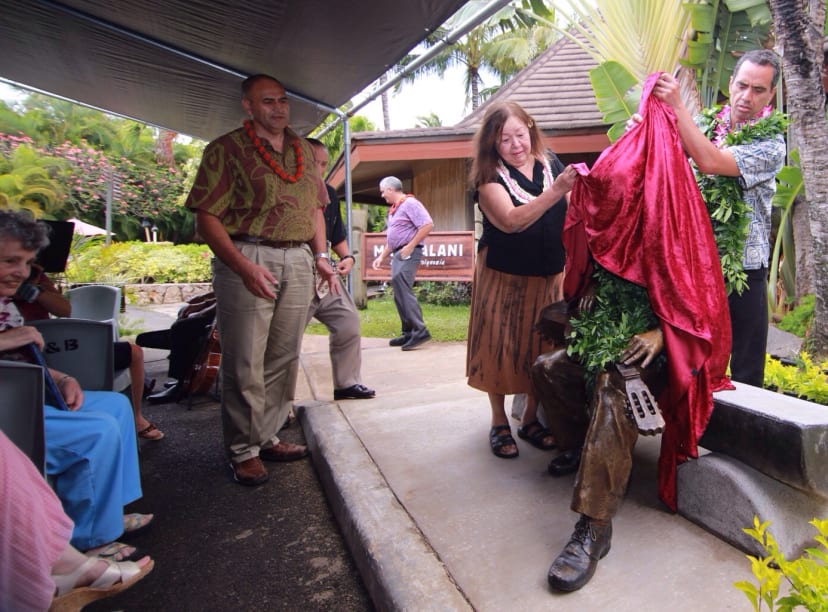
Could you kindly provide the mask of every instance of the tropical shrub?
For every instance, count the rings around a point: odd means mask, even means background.
[[[769,521],[760,524],[758,518],[754,517],[753,527],[742,530],[760,544],[766,553],[764,557],[747,556],[751,563],[751,570],[758,584],[745,581],[738,582],[733,585],[746,594],[752,605],[754,610],[758,612],[765,604],[771,612],[775,610],[785,612],[797,609],[807,610],[813,612],[828,612],[828,520],[814,519],[808,522],[819,532],[815,539],[819,547],[807,548],[801,556],[792,560],[787,560],[781,552],[775,539],[768,529]],[[780,590],[783,580],[788,584],[787,595],[780,596]]]
[[[162,238],[174,240],[188,239],[193,233],[192,215],[181,206],[188,177],[176,168],[150,161],[136,162],[124,156],[113,157],[84,143],[74,144],[68,141],[53,147],[37,147],[30,138],[0,134],[0,202],[7,207],[30,209],[38,217],[62,220],[74,217],[99,226],[105,226],[107,198],[111,196],[113,233],[120,239],[137,239],[145,237],[143,223],[157,228]]]
[[[808,295],[801,298],[798,306],[786,313],[776,326],[780,329],[796,335],[801,338],[806,338],[811,325],[813,321],[815,300],[814,295]]]
[[[57,157],[45,155],[35,147],[28,137],[16,137],[0,134],[0,207],[8,209],[28,209],[38,218],[42,216],[52,219],[59,215],[63,205],[65,189],[59,177],[66,165],[65,161]]]
[[[810,356],[804,351],[799,354],[795,363],[791,364],[784,363],[767,355],[766,360],[764,379],[764,386],[768,389],[798,397],[810,401],[824,405],[828,405],[828,360],[818,363],[814,363]]]
[[[99,241],[91,241],[81,248],[72,252],[66,270],[66,280],[71,283],[97,282],[144,283],[182,283],[209,282],[211,277],[210,269],[211,251],[206,245],[193,244],[175,245],[167,243],[126,242],[113,244],[106,246]]]
[[[418,300],[424,303],[439,305],[466,305],[470,304],[471,292],[471,282],[447,282],[423,281],[416,284],[414,290]]]

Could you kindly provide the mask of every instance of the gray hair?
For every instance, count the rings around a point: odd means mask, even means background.
[[[15,240],[20,242],[23,249],[30,251],[39,251],[49,245],[49,229],[47,225],[37,222],[28,211],[0,210],[0,241]]]
[[[389,176],[384,178],[380,181],[379,186],[381,190],[387,188],[391,189],[395,191],[402,192],[403,188],[402,182],[397,177],[393,176]]]
[[[760,66],[770,66],[772,69],[772,76],[771,87],[775,88],[778,82],[780,73],[780,58],[774,51],[766,49],[755,49],[746,52],[739,58],[734,67],[731,78],[735,77],[743,63],[747,61]]]

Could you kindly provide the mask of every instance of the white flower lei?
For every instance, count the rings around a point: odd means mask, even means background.
[[[521,187],[511,176],[503,161],[499,160],[496,170],[498,174],[503,180],[507,189],[514,198],[516,200],[524,204],[537,197],[530,194]],[[547,190],[552,184],[554,180],[552,174],[550,162],[545,155],[541,160],[543,167],[543,191]]]

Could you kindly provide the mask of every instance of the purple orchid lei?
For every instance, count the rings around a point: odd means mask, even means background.
[[[712,141],[719,149],[725,143],[725,139],[732,130],[731,125],[731,107],[725,104],[715,116],[715,121],[714,136]],[[736,128],[741,128],[747,125],[751,125],[771,115],[772,111],[772,107],[767,105],[752,119],[737,125]]]

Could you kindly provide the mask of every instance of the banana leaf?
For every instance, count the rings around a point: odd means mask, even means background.
[[[626,120],[637,111],[641,93],[640,86],[633,75],[620,64],[614,61],[609,61],[601,64],[589,72],[590,79],[598,108],[603,114],[604,123],[613,124],[607,135],[612,143],[624,133]]]
[[[702,106],[717,104],[719,96],[727,96],[729,80],[738,57],[746,50],[765,47],[772,22],[767,0],[719,0],[704,0],[704,3],[685,5],[690,14],[694,34],[687,43],[690,48],[687,59],[681,62],[685,66],[696,69],[697,79]]]
[[[776,296],[776,289],[780,276],[782,280],[785,296],[792,297],[796,295],[796,252],[793,231],[792,215],[794,202],[799,194],[803,192],[804,183],[799,163],[798,151],[794,150],[790,153],[790,158],[793,164],[784,166],[777,175],[777,188],[772,202],[774,207],[780,209],[782,213],[770,263],[768,290],[768,301],[771,311],[781,313],[784,308],[784,303],[777,303]]]

